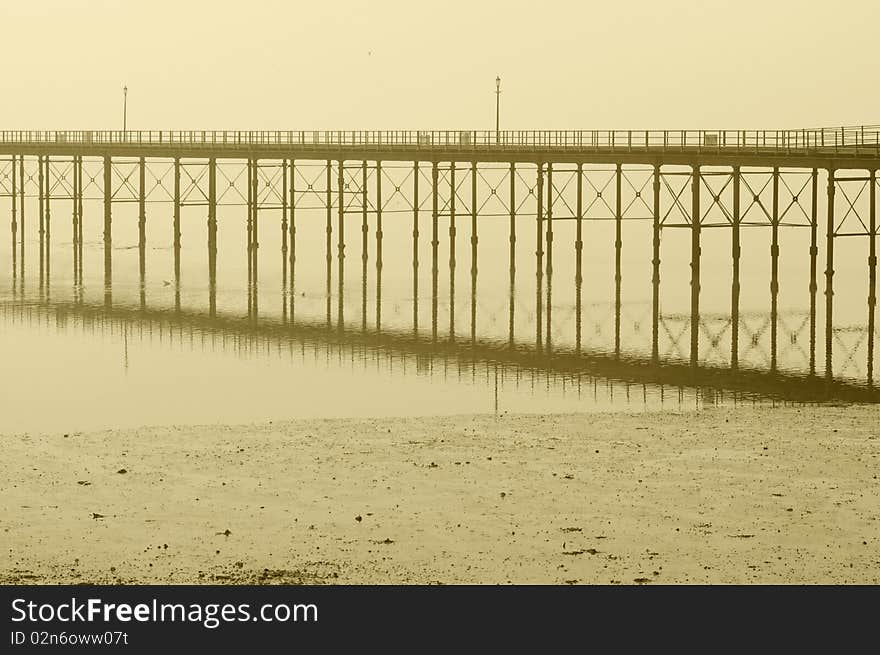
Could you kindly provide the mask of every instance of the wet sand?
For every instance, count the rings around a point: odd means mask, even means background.
[[[3,436],[0,582],[7,583],[623,583],[880,583],[880,406],[782,408],[745,407],[674,413],[429,418],[425,419],[319,420],[239,426],[176,427],[82,433]]]

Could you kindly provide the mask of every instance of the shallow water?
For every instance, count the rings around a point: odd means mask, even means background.
[[[721,404],[725,397],[695,390],[555,374],[536,370],[516,370],[490,362],[465,364],[452,357],[410,355],[349,345],[248,335],[144,324],[58,315],[36,307],[0,312],[3,337],[0,348],[5,373],[0,388],[5,409],[0,417],[0,431],[72,431],[102,428],[132,427],[151,424],[233,423],[300,418],[443,415],[479,413],[530,413],[590,411],[637,412]],[[752,402],[731,394],[725,402]]]

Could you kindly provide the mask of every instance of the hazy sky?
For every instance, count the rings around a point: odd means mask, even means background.
[[[2,129],[121,128],[123,84],[128,86],[130,129],[486,129],[494,128],[494,78],[502,76],[502,127],[518,129],[772,128],[880,122],[877,38],[880,4],[875,0],[823,3],[788,0],[545,1],[495,0],[341,0],[335,1],[229,0],[0,0],[0,56],[3,62]]]

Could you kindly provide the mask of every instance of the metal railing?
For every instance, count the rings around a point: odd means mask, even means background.
[[[218,146],[323,148],[330,146],[382,149],[394,148],[476,150],[496,149],[521,150],[584,150],[643,151],[647,150],[712,152],[716,151],[795,152],[830,151],[837,152],[880,153],[880,125],[785,130],[633,130],[475,131],[457,130],[425,131],[119,131],[0,131],[0,144],[41,145],[47,144],[120,145],[155,147],[163,146],[214,147]]]

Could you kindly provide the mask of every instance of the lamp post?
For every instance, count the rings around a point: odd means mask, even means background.
[[[127,128],[127,85],[123,87],[124,97],[124,102],[123,123],[123,132],[126,132]]]
[[[496,145],[500,144],[500,86],[501,80],[500,76],[496,76],[496,131]]]

